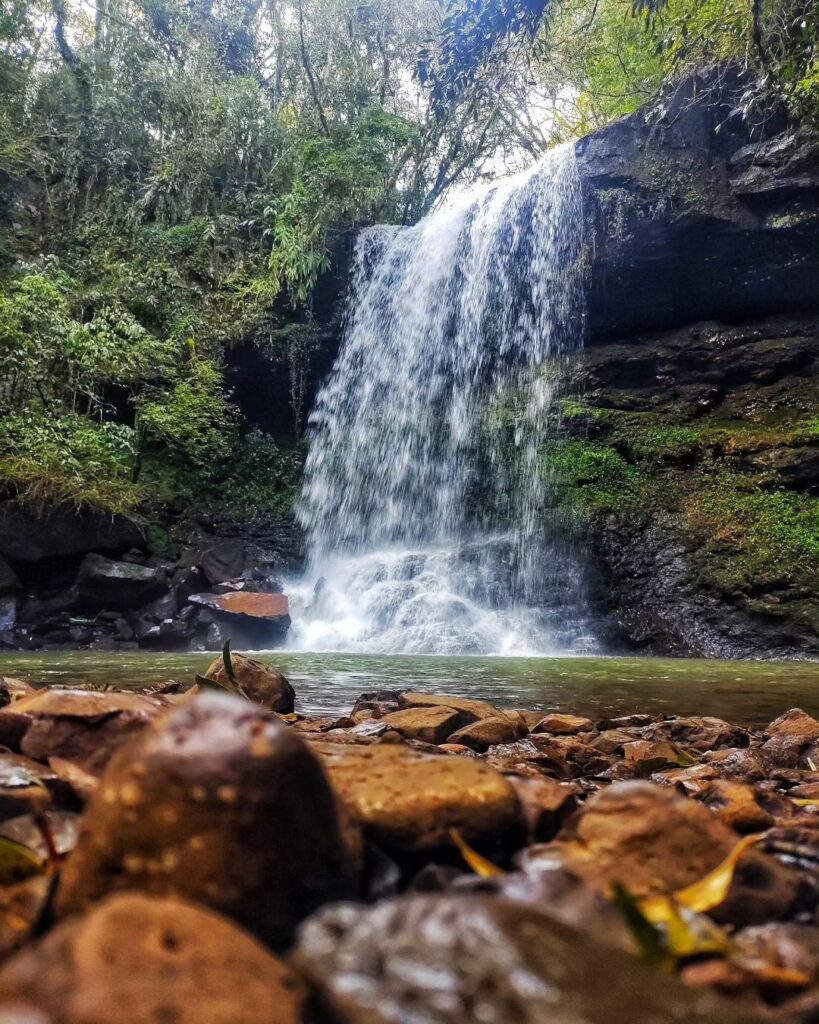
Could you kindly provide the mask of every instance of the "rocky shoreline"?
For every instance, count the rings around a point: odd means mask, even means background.
[[[145,692],[33,687],[6,677],[0,693],[0,1020],[5,1024],[122,1024],[166,1024],[375,1024],[379,1022],[614,1022],[816,1021],[819,1008],[819,722],[802,710],[790,710],[760,731],[713,718],[636,715],[601,721],[438,694],[385,690],[362,694],[344,717],[310,717],[297,713],[297,696],[282,673],[229,651],[186,691],[175,684]]]
[[[197,651],[220,650],[228,636],[247,647],[269,649],[283,644],[290,625],[288,599],[283,592],[282,575],[300,566],[300,535],[291,520],[251,525],[219,522],[187,522],[176,524],[171,532],[157,538],[146,523],[122,516],[106,517],[69,508],[55,509],[43,521],[11,501],[0,500],[0,649],[55,650],[59,649]]]

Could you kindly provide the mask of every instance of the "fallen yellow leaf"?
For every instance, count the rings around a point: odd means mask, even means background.
[[[469,846],[463,838],[458,830],[453,828],[448,831],[453,842],[458,848],[464,860],[471,869],[480,877],[498,877],[504,875],[504,871]]]
[[[697,882],[669,896],[650,897],[640,902],[640,909],[648,920],[654,923],[667,923],[672,912],[668,909],[676,904],[698,913],[703,913],[720,905],[727,897],[737,864],[746,851],[763,837],[760,833],[744,837],[717,867]]]

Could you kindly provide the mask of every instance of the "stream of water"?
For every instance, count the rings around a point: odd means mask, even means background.
[[[310,446],[300,516],[310,541],[310,571],[306,579],[288,582],[293,622],[290,645],[299,650],[392,653],[487,654],[586,653],[596,646],[583,595],[583,572],[569,539],[553,530],[548,509],[549,472],[542,459],[542,440],[554,406],[557,371],[582,342],[584,307],[579,268],[581,241],[580,185],[572,146],[553,151],[534,169],[460,196],[412,228],[375,227],[359,237],[347,328],[340,355],[312,413]]]
[[[600,718],[632,713],[713,715],[751,726],[763,726],[792,706],[799,706],[819,717],[819,665],[812,663],[734,662],[692,659],[571,657],[529,658],[332,654],[304,654],[278,651],[258,654],[261,659],[284,670],[297,691],[297,709],[303,713],[338,714],[348,712],[359,693],[380,688],[404,688],[488,699],[500,706],[557,710]],[[140,652],[50,652],[0,654],[0,674],[22,677],[33,683],[57,685],[106,684],[116,687],[146,687],[172,680],[188,683],[212,661],[214,654],[167,654]]]

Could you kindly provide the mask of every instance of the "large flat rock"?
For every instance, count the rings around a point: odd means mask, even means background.
[[[405,850],[419,850],[433,848],[447,841],[449,830],[456,827],[470,841],[500,836],[520,821],[520,807],[514,788],[506,778],[482,762],[458,756],[426,754],[400,744],[346,745],[317,742],[312,747],[319,755],[334,787],[352,813],[372,838],[387,847]]]

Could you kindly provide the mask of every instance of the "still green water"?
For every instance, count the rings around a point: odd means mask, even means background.
[[[349,710],[359,692],[381,688],[409,688],[487,699],[499,705],[565,711],[597,718],[637,712],[712,715],[753,726],[763,725],[793,705],[819,716],[819,663],[734,662],[688,659],[620,658],[496,658],[431,656],[312,654],[271,651],[255,655],[285,672],[298,692],[297,710],[308,713],[336,713]],[[106,683],[116,687],[143,687],[171,680],[188,681],[208,666],[213,654],[180,654],[73,652],[0,655],[0,675],[13,675],[35,683],[73,685],[85,682]]]

